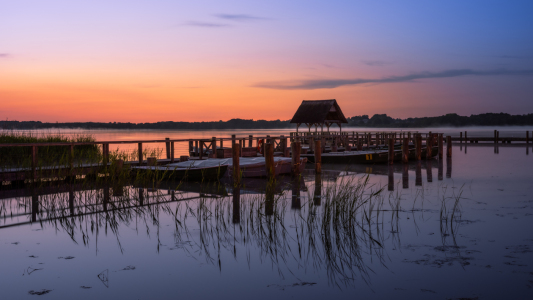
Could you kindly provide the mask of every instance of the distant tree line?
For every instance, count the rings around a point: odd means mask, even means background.
[[[170,121],[150,123],[94,122],[81,122],[49,123],[37,121],[0,121],[0,128],[5,129],[40,129],[63,128],[100,129],[166,129],[189,130],[230,129],[269,129],[294,128],[295,124],[290,124],[290,120],[274,120],[270,121],[264,120],[242,119],[232,119],[227,121],[195,122],[176,122]],[[463,116],[453,113],[442,116],[400,119],[390,117],[385,114],[376,114],[369,118],[369,115],[355,116],[348,118],[348,126],[355,127],[432,127],[453,126],[457,127],[466,126],[494,126],[517,125],[533,125],[533,114],[519,115],[512,115],[505,113],[488,113],[476,115]]]
[[[451,113],[442,116],[400,119],[395,119],[384,114],[376,114],[370,118],[366,115],[352,117],[348,119],[348,126],[359,127],[435,127],[452,126],[456,127],[467,126],[485,126],[526,125],[533,125],[533,114],[519,115],[512,115],[505,113],[488,113],[476,115],[465,116],[461,116],[455,113]]]

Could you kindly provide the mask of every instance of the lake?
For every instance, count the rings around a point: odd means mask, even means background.
[[[130,299],[223,298],[283,299],[294,298],[317,299],[531,299],[533,295],[533,160],[530,147],[514,145],[453,144],[453,159],[411,162],[407,165],[323,165],[323,174],[316,175],[311,164],[300,179],[281,177],[271,184],[261,179],[245,180],[243,188],[236,188],[226,180],[214,183],[181,184],[173,182],[161,182],[146,186],[132,183],[116,185],[99,182],[55,185],[34,189],[3,186],[0,192],[0,241],[2,284],[2,298],[104,299],[117,298]],[[288,134],[289,130],[241,131],[98,131],[60,130],[67,134],[91,133],[99,140],[133,140],[169,138],[199,138],[276,134]],[[513,134],[520,136],[532,128],[501,128],[500,137]],[[470,137],[477,130],[479,135],[492,136],[494,128],[467,129]],[[433,129],[419,129],[455,135],[466,129]]]

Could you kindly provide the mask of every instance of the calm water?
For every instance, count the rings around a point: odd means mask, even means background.
[[[2,299],[38,298],[120,299],[235,298],[270,299],[274,298],[407,299],[531,299],[533,295],[533,193],[532,175],[533,159],[527,147],[453,146],[453,160],[412,162],[406,169],[400,163],[393,166],[324,166],[325,173],[317,178],[311,169],[304,174],[302,183],[281,177],[273,191],[265,194],[267,183],[263,180],[247,180],[243,189],[235,190],[230,183],[177,185],[163,181],[156,187],[91,185],[62,186],[39,191],[7,189],[0,190],[0,241],[2,284]],[[332,200],[359,193],[361,197],[337,203],[356,203],[361,206],[350,215],[327,221],[324,216],[344,215],[345,209],[331,215]],[[355,190],[367,176],[369,181],[364,191]],[[44,291],[50,292],[40,296],[28,293]]]

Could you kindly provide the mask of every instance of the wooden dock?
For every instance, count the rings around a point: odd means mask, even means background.
[[[234,135],[230,137],[205,139],[179,139],[116,141],[104,141],[81,143],[64,143],[0,144],[0,147],[23,147],[32,149],[24,166],[0,165],[0,181],[18,184],[28,181],[36,181],[46,179],[54,179],[74,178],[82,176],[108,176],[127,166],[161,165],[193,159],[226,158],[235,157],[277,156],[292,157],[311,154],[315,156],[316,170],[320,172],[321,153],[385,149],[416,147],[415,160],[422,160],[421,150],[426,146],[438,146],[438,158],[442,159],[444,155],[451,157],[451,142],[466,143],[501,143],[522,142],[529,145],[529,131],[523,137],[500,137],[496,130],[493,137],[471,137],[465,132],[458,137],[446,136],[437,132],[400,131],[382,132],[359,132],[355,131],[321,132],[309,132],[292,132],[288,135],[270,136],[255,136],[251,135],[238,137]],[[68,162],[57,165],[44,165],[39,156],[39,149],[52,146],[66,147],[69,157]],[[82,158],[74,157],[74,147],[85,145],[97,145],[99,153],[98,161],[84,162]],[[116,152],[110,150],[110,145],[117,147],[119,152],[123,145],[134,149],[127,160],[117,159]],[[157,144],[165,146],[159,155],[153,156],[146,151],[146,148]],[[404,163],[408,155],[404,153]],[[316,147],[321,147],[319,152]],[[176,149],[181,149],[177,154]],[[4,157],[4,162],[9,159]],[[298,160],[293,160],[295,165]]]

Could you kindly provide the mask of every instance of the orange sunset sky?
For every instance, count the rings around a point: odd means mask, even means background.
[[[4,120],[59,122],[79,121],[118,122],[200,121],[227,120],[232,118],[289,120],[302,100],[337,99],[346,116],[382,113],[398,118],[432,116],[454,113],[466,115],[490,112],[533,113],[533,19],[528,15],[533,5],[529,1],[506,2],[469,1],[452,4],[423,1],[196,1],[71,1],[0,1],[0,117]]]

